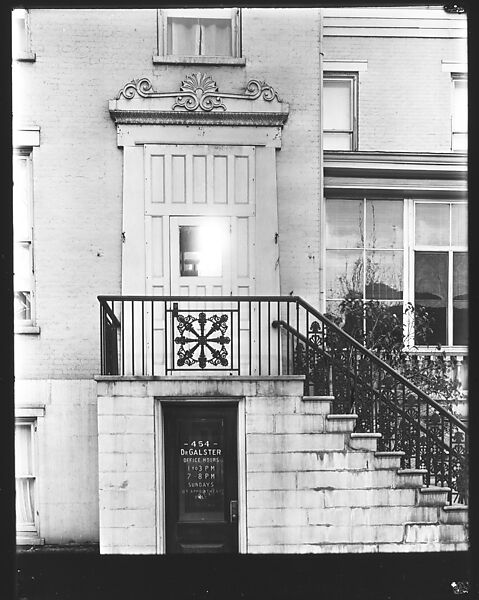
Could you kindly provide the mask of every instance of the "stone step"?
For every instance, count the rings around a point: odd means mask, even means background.
[[[377,444],[378,440],[382,437],[382,433],[351,433],[349,436],[348,446],[353,450],[364,450],[376,452],[377,448]]]
[[[448,494],[450,492],[450,488],[446,487],[441,487],[431,486],[429,487],[425,487],[418,489],[417,504],[420,506],[439,506],[443,507],[447,504]]]
[[[377,451],[374,453],[375,459],[375,463],[377,467],[382,469],[386,468],[390,468],[399,469],[401,465],[401,460],[404,455],[405,457],[405,452],[401,451]]]
[[[448,505],[442,507],[441,511],[440,516],[441,523],[446,524],[468,524],[468,510],[469,510],[467,505]]]
[[[318,414],[329,415],[331,411],[333,400],[334,402],[334,396],[303,396],[301,400],[301,405],[300,409],[303,414],[308,414],[310,411],[314,414]]]
[[[356,422],[358,415],[354,414],[326,414],[325,431],[328,432],[349,433],[353,432]]]
[[[396,487],[403,488],[407,488],[414,487],[421,488],[424,483],[424,475],[426,475],[428,471],[421,469],[399,469],[397,472],[397,483]]]

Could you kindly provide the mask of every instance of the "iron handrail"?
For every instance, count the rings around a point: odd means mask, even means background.
[[[343,330],[329,319],[323,315],[302,299],[298,297],[298,303],[304,308],[350,343],[364,355],[368,356],[373,362],[391,375],[397,380],[410,389],[411,391],[419,396],[427,403],[449,419],[457,426],[464,431],[467,431],[467,427],[456,417],[423,391],[384,361]]]
[[[338,333],[354,345],[360,352],[364,354],[383,369],[424,400],[424,402],[435,408],[439,413],[446,417],[464,432],[467,432],[467,426],[432,398],[377,356],[344,331],[331,321],[313,309],[312,313],[323,322],[332,327]],[[332,357],[326,352],[324,352],[293,327],[282,320],[279,320],[272,323],[273,328],[277,324],[309,346],[312,350],[317,350],[329,358]],[[304,301],[299,303],[304,307],[308,309],[312,308]]]

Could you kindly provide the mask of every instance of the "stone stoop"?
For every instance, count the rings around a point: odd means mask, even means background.
[[[376,450],[381,433],[354,433],[357,414],[331,414],[333,396],[303,396],[294,415],[294,432],[302,430],[305,440],[295,439],[294,447],[281,447],[275,438],[285,434],[292,415],[277,418],[273,436],[264,438],[261,451],[274,453],[268,457],[252,454],[248,459],[249,468],[257,471],[248,475],[248,545],[251,552],[333,552],[450,551],[467,549],[467,506],[446,506],[449,488],[423,487],[425,470],[401,469],[402,452],[385,452]],[[314,421],[314,429],[308,431],[307,426],[313,415],[320,415],[322,419]]]

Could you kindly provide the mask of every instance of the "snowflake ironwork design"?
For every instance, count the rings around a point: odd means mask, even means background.
[[[226,346],[230,344],[230,338],[225,336],[228,326],[228,314],[207,316],[204,312],[200,312],[197,317],[190,314],[177,316],[177,329],[180,335],[175,338],[175,344],[180,346],[177,353],[177,367],[198,365],[201,369],[205,369],[207,365],[228,367],[228,352]],[[208,357],[206,351],[210,352]]]

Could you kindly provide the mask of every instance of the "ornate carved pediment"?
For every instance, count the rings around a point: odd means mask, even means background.
[[[126,84],[118,93],[115,99],[110,101],[109,107],[112,118],[118,123],[189,123],[267,125],[282,125],[287,119],[289,108],[287,104],[281,102],[276,91],[269,85],[256,79],[250,79],[242,93],[220,92],[216,83],[211,76],[204,73],[193,73],[182,80],[179,91],[165,92],[156,91],[149,79],[143,78],[134,80]]]

